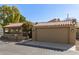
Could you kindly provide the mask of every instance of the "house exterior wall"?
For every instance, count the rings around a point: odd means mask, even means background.
[[[73,26],[71,27],[70,28],[69,34],[70,32],[69,37],[70,37],[69,40],[70,44],[75,44],[76,40],[76,35],[77,29]]]
[[[32,39],[35,41],[50,42],[55,43],[62,43],[71,44],[75,44],[76,34],[76,30],[74,26],[72,27],[51,27],[53,28],[45,27],[41,27],[33,28],[32,35]]]
[[[33,26],[32,31],[32,40],[35,41],[36,41],[36,36],[37,38],[36,34],[37,30],[36,32],[37,28],[36,30]]]
[[[61,43],[68,43],[68,28],[54,28],[52,29],[48,28],[46,29],[38,29],[37,32],[37,41],[43,41],[48,42]],[[41,35],[41,33],[42,33],[42,34]]]

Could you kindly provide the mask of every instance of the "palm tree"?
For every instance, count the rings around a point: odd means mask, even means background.
[[[18,22],[22,23],[21,22],[26,24],[27,26],[28,27],[24,27],[24,29],[27,33],[32,32],[32,25],[33,27],[32,22],[26,20],[26,19],[20,12],[16,6],[10,6],[4,5],[0,7],[0,23],[2,26],[6,25],[10,23],[20,23]],[[30,36],[32,34],[27,34]],[[3,30],[4,32],[4,27]]]
[[[19,22],[22,21],[22,22],[25,21],[23,19],[26,19],[20,13],[18,9],[16,6],[7,6],[7,5],[4,5],[0,7],[0,21],[3,21],[3,23],[5,25],[9,23],[16,23],[16,22]],[[22,17],[22,18],[21,18]],[[22,19],[22,20],[21,20]]]
[[[11,13],[11,8],[9,6],[5,5],[4,4],[1,8],[0,6],[0,20],[2,25],[6,25],[4,24],[8,23],[6,20],[8,16],[10,16],[12,12]],[[3,22],[2,23],[2,21],[3,21]]]
[[[16,6],[10,6],[4,5],[0,7],[0,24],[4,26],[5,25],[9,24],[10,23],[14,23],[25,22],[28,26],[29,30],[32,26],[32,22],[26,20],[26,19],[20,12]],[[2,23],[2,21],[3,21],[3,22]]]

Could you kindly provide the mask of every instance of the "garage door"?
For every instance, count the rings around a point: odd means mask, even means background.
[[[37,29],[37,40],[39,41],[48,42],[61,43],[68,43],[68,28],[55,28],[51,29]]]

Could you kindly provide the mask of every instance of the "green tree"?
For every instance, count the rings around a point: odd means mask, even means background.
[[[4,5],[0,7],[0,23],[3,27],[4,26],[10,23],[21,23],[21,22],[26,24],[27,25],[26,30],[27,32],[32,29],[32,25],[33,27],[32,22],[26,20],[26,18],[20,13],[19,9],[15,6],[10,6]]]
[[[26,18],[22,15],[21,14],[17,7],[15,6],[10,6],[4,5],[0,7],[0,23],[4,25],[6,25],[10,23],[15,23],[22,22],[26,22]],[[3,22],[2,23],[2,21],[3,21]]]
[[[11,8],[9,6],[5,5],[4,5],[0,7],[0,21],[1,25],[5,25],[6,21],[5,18],[6,20],[7,16],[10,16],[12,12],[11,13]]]

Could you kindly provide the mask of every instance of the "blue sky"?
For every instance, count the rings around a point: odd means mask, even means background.
[[[58,18],[60,18],[62,20],[66,18],[67,17],[67,13],[69,13],[69,17],[73,17],[77,18],[78,22],[79,20],[78,21],[79,17],[79,4],[12,4],[9,6],[13,6],[13,5],[17,6],[23,16],[25,16],[27,20],[29,20],[33,22],[45,22],[57,17]],[[2,6],[1,4],[0,6]]]

